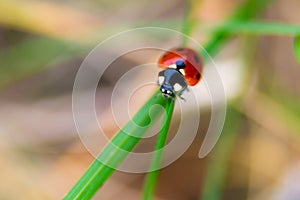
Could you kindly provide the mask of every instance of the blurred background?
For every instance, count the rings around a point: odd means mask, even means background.
[[[145,1],[132,0],[116,2],[107,0],[88,0],[84,1],[66,0],[57,1],[43,0],[0,0],[0,177],[0,199],[61,199],[64,195],[80,177],[94,159],[81,143],[76,131],[72,115],[72,89],[77,71],[86,55],[99,43],[111,35],[131,28],[147,26],[156,26],[175,29],[180,31],[187,2],[179,0]],[[287,200],[300,199],[300,78],[300,68],[293,54],[293,37],[238,34],[227,43],[215,57],[223,77],[229,104],[227,117],[223,133],[214,150],[204,159],[198,159],[198,152],[208,125],[210,115],[209,111],[201,112],[201,121],[197,138],[185,154],[175,162],[161,171],[155,199],[249,199],[253,200],[266,199]],[[197,23],[191,36],[201,43],[207,41],[210,36],[209,28],[221,22],[228,17],[243,0],[200,0],[193,4],[192,12]],[[93,199],[140,199],[144,174],[132,174],[116,172]],[[299,0],[277,0],[270,2],[260,15],[259,20],[293,24],[300,24]],[[104,83],[99,92],[102,100],[97,101],[97,107],[104,110],[108,107],[112,89],[120,71],[112,70],[106,74]],[[128,56],[121,61],[128,68],[144,61],[140,56]],[[105,121],[105,128],[112,136],[117,130],[113,122]],[[99,112],[99,118],[105,119],[109,112]],[[141,103],[144,101],[142,93],[138,99]]]

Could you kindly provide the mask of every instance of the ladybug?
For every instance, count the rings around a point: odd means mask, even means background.
[[[158,63],[158,67],[166,69],[158,73],[158,84],[160,88],[161,93],[167,98],[171,98],[173,101],[175,96],[178,96],[183,99],[181,96],[184,91],[188,89],[188,85],[193,86],[197,84],[201,80],[202,76],[201,74],[203,69],[202,59],[200,57],[197,52],[189,48],[183,47],[179,47],[171,49],[165,53],[159,58]]]

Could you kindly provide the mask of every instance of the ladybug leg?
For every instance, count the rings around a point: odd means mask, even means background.
[[[187,90],[188,92],[188,90],[187,86],[181,90],[177,95],[178,97],[186,102],[185,98],[182,97],[182,94]]]
[[[180,96],[187,90],[188,92],[188,89],[186,85],[178,94],[178,96]]]
[[[177,96],[184,101],[185,103],[186,101],[187,100],[180,95]]]
[[[178,97],[186,102],[185,98],[182,97],[182,93],[184,92],[184,90],[182,91],[177,95]]]

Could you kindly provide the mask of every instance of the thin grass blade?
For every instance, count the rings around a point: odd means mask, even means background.
[[[174,106],[175,102],[169,99],[168,98],[166,105],[166,109],[163,121],[161,130],[158,136],[157,141],[155,148],[155,152],[152,160],[150,168],[150,172],[146,175],[146,177],[143,189],[143,199],[145,200],[149,200],[153,199],[154,194],[157,183],[157,181],[159,174],[159,169],[162,157],[163,151],[162,147],[163,148],[165,144],[167,137],[168,131],[171,123],[172,113],[173,115]]]

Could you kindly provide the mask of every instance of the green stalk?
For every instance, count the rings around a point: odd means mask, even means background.
[[[220,145],[216,147],[212,158],[209,162],[207,169],[207,172],[202,193],[201,199],[206,200],[216,200],[221,199],[222,191],[226,174],[226,168],[231,149],[234,143],[237,134],[238,126],[240,119],[240,113],[233,108],[232,105],[228,105],[227,110],[226,119],[222,135],[220,139]],[[254,18],[271,0],[247,0],[223,25],[226,29],[227,24],[233,24],[239,21],[245,21]],[[202,49],[200,52],[205,62],[209,61],[208,56],[213,56],[218,52],[220,48],[226,41],[232,37],[232,34],[223,30],[221,25],[216,31],[211,39],[205,46],[206,53]]]
[[[198,0],[188,0],[186,5],[184,19],[183,17],[182,29],[183,30],[181,30],[184,35],[182,38],[181,46],[186,46],[188,42],[188,38],[185,36],[190,36],[195,27],[197,23],[197,20],[195,15],[195,11],[193,10],[199,2]]]
[[[299,64],[300,64],[300,34],[299,34],[295,37],[294,44],[294,50],[296,58]]]
[[[224,25],[232,23],[236,21],[245,21],[253,18],[265,8],[271,0],[246,0],[233,14],[229,19],[225,21]],[[209,60],[207,56],[212,56],[216,54],[228,39],[232,36],[231,34],[224,31],[223,31],[221,27],[220,29],[215,31],[209,42],[206,43],[204,52],[201,48],[200,53],[205,61]]]
[[[156,119],[160,116],[161,112],[152,112],[152,118],[150,118],[149,113],[152,106],[157,104],[164,107],[170,103],[164,99],[162,95],[157,95],[161,92],[158,90],[144,105],[135,115],[131,121],[129,121],[127,125],[115,135],[111,142],[108,144],[100,154],[97,159],[93,162],[85,173],[74,186],[66,195],[64,198],[65,200],[84,199],[90,199],[111,175],[115,171],[115,167],[119,166],[119,165],[133,149],[139,141],[141,136],[146,132],[145,127],[149,127],[153,122],[151,120]],[[129,135],[122,130],[134,130],[135,136]],[[109,166],[102,163],[108,163],[111,165]]]
[[[300,35],[300,26],[298,25],[294,25],[278,23],[271,22],[251,21],[232,21],[234,22],[227,23],[216,29],[216,31],[220,31],[232,34],[245,34],[262,35],[287,36],[295,36]]]
[[[152,199],[154,195],[158,177],[159,175],[159,169],[162,157],[163,152],[162,148],[164,147],[167,137],[167,135],[171,121],[172,116],[174,108],[174,101],[173,101],[169,99],[166,101],[168,101],[166,105],[166,111],[164,117],[163,123],[162,124],[162,128],[158,136],[154,154],[153,157],[150,168],[150,172],[147,174],[143,189],[143,199],[146,200],[150,200]]]
[[[236,136],[237,136],[241,117],[241,114],[231,105],[227,105],[227,114],[225,123],[222,134],[220,138],[219,142],[216,146],[209,161],[207,168],[207,172],[205,178],[203,191],[200,199],[205,200],[217,200],[221,199],[222,192],[222,188],[224,188],[225,179],[228,163],[229,157],[234,145]]]

